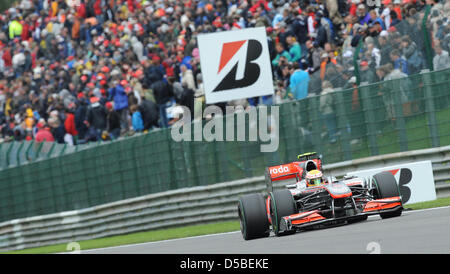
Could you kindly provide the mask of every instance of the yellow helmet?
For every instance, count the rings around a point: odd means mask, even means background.
[[[318,186],[322,184],[322,172],[318,170],[312,170],[308,172],[306,176],[306,182],[307,186]]]

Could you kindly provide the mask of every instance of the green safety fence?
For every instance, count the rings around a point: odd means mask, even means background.
[[[0,1],[0,12],[3,12],[11,7],[13,7],[11,6],[19,1],[13,0],[2,0],[4,1]]]
[[[299,152],[316,151],[322,155],[326,164],[374,155],[441,146],[450,145],[450,69],[440,71],[426,72],[405,78],[386,81],[333,92],[279,105],[279,146],[277,152],[261,153],[261,141],[249,141],[249,128],[256,126],[246,117],[246,141],[187,141],[175,142],[172,138],[170,129],[153,131],[149,133],[103,144],[96,144],[89,148],[56,157],[45,158],[0,171],[0,221],[29,216],[79,209],[147,194],[193,186],[204,185],[262,175],[265,167],[295,160]],[[321,102],[329,95],[333,101],[331,114],[322,112]],[[27,144],[20,150],[28,150]]]
[[[217,141],[174,142],[170,130],[160,130],[107,143],[92,143],[81,146],[71,146],[52,143],[18,142],[0,144],[0,221],[83,208],[157,192],[221,182],[262,175],[265,167],[293,161],[299,153],[313,151],[321,153],[326,164],[376,155],[426,148],[450,145],[450,69],[433,71],[431,42],[430,35],[432,28],[428,19],[431,7],[426,7],[425,13],[418,14],[412,19],[403,21],[395,27],[403,33],[409,33],[425,61],[418,69],[426,70],[406,77],[386,77],[381,83],[374,77],[375,69],[369,70],[361,65],[363,61],[370,61],[373,46],[381,50],[383,56],[397,48],[403,36],[389,36],[389,40],[380,37],[363,40],[353,50],[354,54],[347,59],[337,60],[343,67],[334,67],[330,64],[321,76],[320,70],[312,75],[308,93],[313,94],[320,93],[323,81],[327,81],[333,86],[333,92],[285,103],[279,105],[279,146],[276,152],[262,154],[260,141],[249,141],[248,129],[257,126],[245,118],[246,141],[221,142]],[[326,101],[331,102],[331,112],[323,112]],[[355,84],[349,84],[352,76],[356,78]]]
[[[53,157],[57,157],[93,147],[98,145],[102,142],[95,143],[95,142],[75,146],[66,144],[60,144],[53,142],[18,141],[13,141],[11,142],[6,142],[0,143],[0,170],[29,163],[34,161],[52,158]]]

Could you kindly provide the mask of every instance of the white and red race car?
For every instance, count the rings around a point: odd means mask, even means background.
[[[259,193],[245,195],[239,198],[238,211],[242,235],[245,240],[268,237],[272,230],[277,236],[295,233],[298,230],[309,228],[316,228],[329,225],[350,223],[367,220],[367,215],[380,214],[381,218],[387,218],[400,216],[403,209],[402,199],[394,176],[388,172],[382,172],[375,175],[370,179],[351,176],[345,176],[341,181],[329,176],[321,185],[311,187],[305,186],[302,183],[307,173],[312,170],[322,170],[322,159],[315,153],[306,153],[298,156],[299,161],[283,165],[266,168],[267,196]],[[289,180],[294,184],[287,184],[285,189],[273,190],[273,182]]]

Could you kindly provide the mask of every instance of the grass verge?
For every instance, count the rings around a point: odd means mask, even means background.
[[[228,221],[226,222],[222,222],[198,225],[149,231],[109,237],[95,239],[78,242],[82,250],[131,244],[132,244],[181,238],[220,233],[235,231],[239,230],[239,221]],[[28,249],[4,252],[8,254],[34,254],[53,253],[66,252],[67,243],[65,244],[61,244]],[[448,206],[450,205],[450,197],[442,198],[432,201],[405,205],[405,208],[415,210],[437,207]]]
[[[407,209],[411,209],[415,210],[431,208],[439,207],[448,206],[450,205],[450,197],[445,197],[447,198],[440,198],[433,201],[421,202],[420,203],[408,204],[404,206]]]
[[[225,221],[227,222],[222,222],[181,227],[155,230],[128,234],[88,240],[77,242],[80,244],[81,250],[85,250],[98,248],[140,243],[157,241],[189,237],[211,234],[221,233],[235,231],[239,230],[239,221]],[[53,253],[66,252],[67,243],[61,244],[27,249],[5,252],[9,254],[32,254]]]

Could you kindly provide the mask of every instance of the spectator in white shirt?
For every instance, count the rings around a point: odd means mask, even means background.
[[[441,70],[450,67],[450,59],[449,55],[447,51],[443,50],[441,46],[437,44],[434,48],[436,54],[434,58],[433,59],[433,64],[434,70]]]

